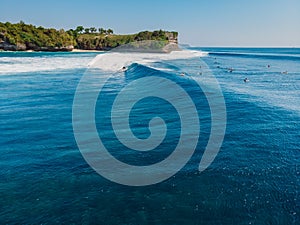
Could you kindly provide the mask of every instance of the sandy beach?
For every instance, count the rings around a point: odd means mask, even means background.
[[[70,52],[106,52],[102,50],[86,50],[78,49],[74,49]]]

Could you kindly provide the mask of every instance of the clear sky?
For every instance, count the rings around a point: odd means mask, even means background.
[[[165,30],[175,30],[179,32],[179,42],[189,44],[196,46],[287,46],[291,47],[300,46],[300,0],[183,0],[179,1],[173,0],[105,0],[64,0],[54,0],[50,1],[42,0],[0,0],[1,9],[0,16],[0,22],[18,22],[22,20],[27,23],[49,27],[62,28],[67,29],[82,25],[86,27],[97,27],[111,28],[117,33],[133,33],[144,30],[164,29]]]

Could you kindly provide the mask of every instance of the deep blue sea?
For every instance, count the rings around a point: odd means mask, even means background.
[[[111,150],[114,157],[126,163],[139,166],[154,164],[169,156],[179,140],[180,132],[179,116],[174,108],[167,102],[157,98],[150,98],[134,106],[130,122],[134,134],[140,138],[149,137],[148,123],[151,118],[158,115],[166,121],[168,130],[165,139],[157,149],[147,152],[136,152],[124,147],[115,136],[109,118],[111,105],[119,90],[136,79],[148,76],[164,77],[171,80],[185,89],[194,101],[201,125],[200,136],[195,152],[189,161],[177,174],[162,182],[152,185],[137,187],[118,184],[104,178],[94,171],[84,159],[78,147],[74,136],[72,122],[72,110],[75,91],[82,77],[87,71],[88,65],[96,55],[106,53],[76,53],[0,52],[0,224],[158,224],[295,224],[300,224],[300,48],[208,48],[194,47],[189,50],[207,52],[201,57],[169,59],[148,63],[139,62],[128,65],[128,71],[118,73],[110,79],[105,91],[100,95],[95,109],[98,132],[102,139]],[[208,70],[215,76],[221,88],[226,106],[227,122],[224,140],[219,152],[212,164],[203,173],[198,171],[199,163],[208,140],[211,129],[211,118],[209,104],[201,88],[196,90],[193,79],[197,78],[201,84],[210,86],[206,74]],[[145,83],[142,89],[148,89],[152,84]],[[243,82],[246,77],[250,82]]]

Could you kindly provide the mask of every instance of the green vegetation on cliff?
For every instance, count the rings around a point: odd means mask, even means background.
[[[26,23],[22,22],[16,24],[12,24],[8,22],[4,23],[0,23],[0,48],[7,50],[57,50],[61,49],[62,50],[71,48],[74,46],[75,42],[74,38],[67,33],[62,29],[58,30],[51,28],[49,29],[41,27],[37,27],[29,24],[24,24]]]
[[[178,32],[169,32],[160,30],[151,32],[147,31],[140,32],[136,34],[124,35],[118,35],[114,34],[112,29],[97,28],[93,27],[89,28],[84,28],[83,26],[79,26],[75,29],[71,29],[67,31],[62,29],[58,30],[51,28],[37,27],[33,25],[25,23],[21,21],[21,22],[14,24],[8,22],[4,23],[0,23],[0,49],[9,50],[22,50],[49,51],[70,51],[74,48],[88,50],[107,50],[125,44],[136,41],[153,40],[162,41],[168,43],[170,42],[177,43]]]

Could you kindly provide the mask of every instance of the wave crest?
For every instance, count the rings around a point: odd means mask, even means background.
[[[168,60],[185,59],[197,57],[203,57],[208,54],[205,52],[189,50],[182,50],[180,51],[173,51],[169,53],[145,53],[129,52],[131,53],[110,52],[106,54],[101,54],[96,56],[89,65],[92,68],[96,68],[101,69],[105,71],[109,71],[113,72],[117,71],[124,66],[128,66],[134,63],[136,63],[144,65],[148,65],[152,63],[157,62],[164,60]]]

